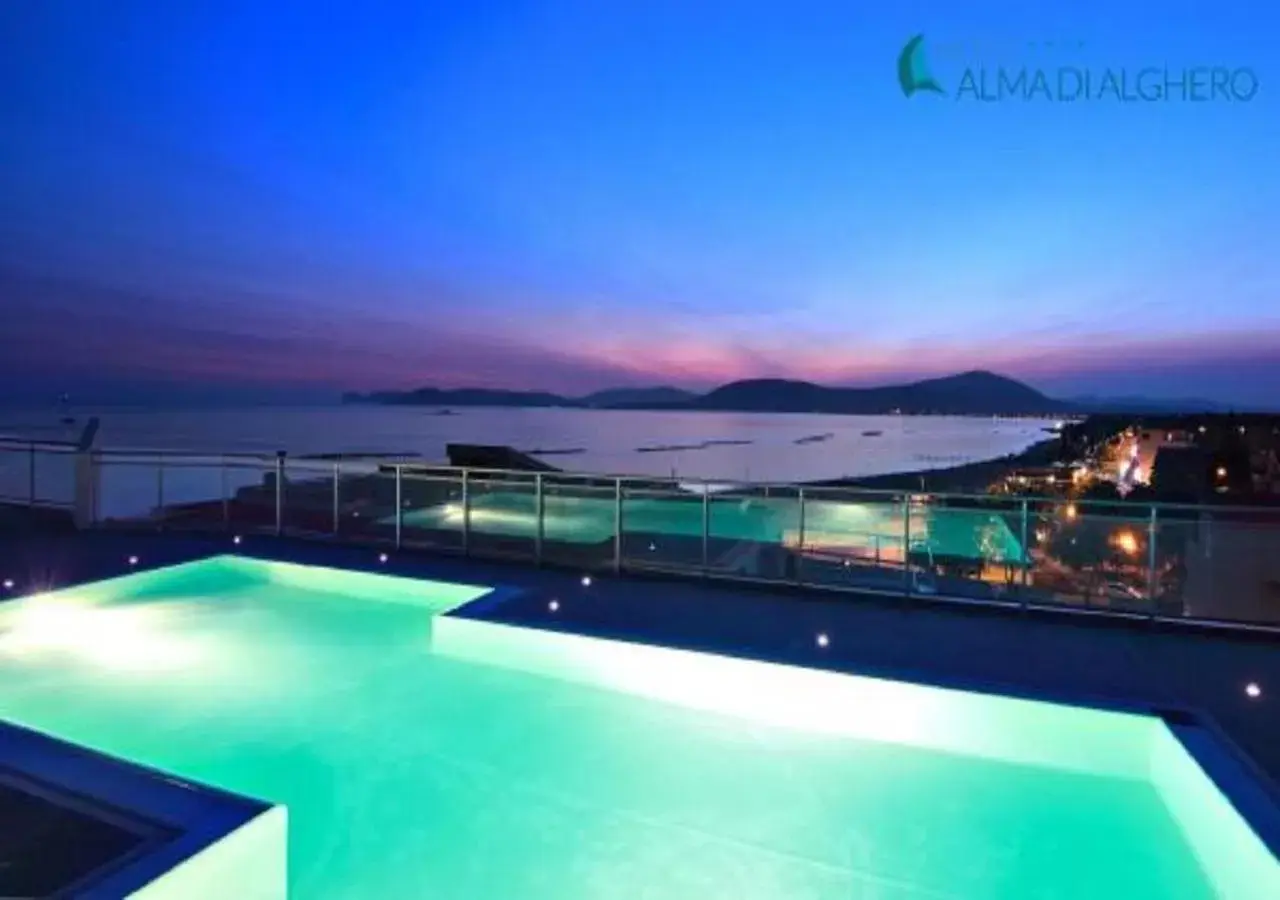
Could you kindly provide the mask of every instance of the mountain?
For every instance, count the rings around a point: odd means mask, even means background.
[[[588,407],[597,408],[616,408],[678,405],[690,403],[698,397],[695,393],[668,386],[649,388],[623,388],[602,390],[580,398],[578,402]]]
[[[391,405],[442,406],[561,407],[580,406],[578,402],[551,393],[488,389],[468,389],[446,390],[431,388],[421,388],[405,392],[389,391],[366,393],[347,393],[342,396],[342,403],[366,403]]]
[[[451,406],[572,407],[730,411],[843,413],[848,414],[1057,414],[1077,411],[1074,405],[1050,398],[1021,382],[988,372],[977,371],[901,385],[870,388],[828,387],[802,381],[774,379],[738,380],[700,396],[673,388],[603,390],[578,400],[544,392],[477,389],[444,390],[425,388],[411,391],[345,395],[343,401],[400,405]]]
[[[1018,381],[984,371],[972,372],[900,385],[870,388],[826,387],[803,381],[760,379],[735,382],[716,389],[692,402],[693,408],[724,411],[804,412],[855,414],[887,414],[897,412],[909,414],[1053,414],[1074,411],[1072,405],[1049,397]]]

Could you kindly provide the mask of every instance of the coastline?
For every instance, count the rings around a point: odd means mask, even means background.
[[[1046,466],[1058,461],[1061,447],[1061,437],[1055,436],[1035,443],[1021,452],[987,460],[947,467],[890,473],[872,476],[829,479],[807,482],[808,487],[856,487],[877,490],[906,490],[948,493],[985,493],[990,485],[1016,468]]]

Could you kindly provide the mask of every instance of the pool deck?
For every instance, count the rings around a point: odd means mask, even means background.
[[[1280,639],[1273,635],[1216,631],[1151,622],[1104,619],[1057,613],[943,604],[927,600],[833,593],[782,587],[760,588],[678,579],[592,575],[589,585],[574,571],[296,539],[247,536],[236,546],[231,537],[93,533],[6,539],[0,546],[0,578],[15,582],[0,597],[10,597],[225,553],[398,575],[504,587],[500,602],[480,601],[456,613],[498,621],[864,674],[1064,701],[1159,709],[1190,709],[1208,716],[1250,759],[1274,794],[1280,776]],[[1262,696],[1248,698],[1245,685],[1259,684]],[[816,635],[827,635],[827,646],[819,647]]]

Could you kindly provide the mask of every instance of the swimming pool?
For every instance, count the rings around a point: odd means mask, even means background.
[[[495,624],[446,613],[489,594],[488,587],[446,584],[221,557],[17,601],[0,607],[0,718],[175,775],[288,807],[290,889],[294,897],[520,897],[803,898],[1280,897],[1277,861],[1164,721],[1156,717],[964,692]]]
[[[901,562],[905,523],[909,528],[912,552],[951,558],[1016,564],[1027,561],[1018,539],[1001,515],[983,510],[914,505],[908,522],[902,502],[851,502],[807,499],[802,524],[799,505],[794,498],[710,497],[705,513],[708,538],[797,547],[803,530],[806,547],[841,548],[888,561]],[[610,541],[617,531],[618,505],[614,496],[577,496],[549,493],[543,497],[542,537],[546,540],[583,545]],[[683,538],[701,538],[705,524],[702,496],[686,493],[660,495],[622,498],[621,505],[623,528],[626,533]],[[469,526],[473,533],[532,540],[538,531],[537,501],[533,493],[510,490],[491,490],[470,495]],[[402,524],[407,529],[461,530],[465,511],[460,503],[452,502],[403,511]],[[388,528],[395,524],[395,515],[381,520]]]

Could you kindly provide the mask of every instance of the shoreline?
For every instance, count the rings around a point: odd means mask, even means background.
[[[1055,436],[1037,442],[1020,452],[986,460],[946,467],[889,473],[871,476],[847,477],[806,482],[806,486],[819,487],[854,487],[872,490],[907,490],[946,493],[985,493],[990,485],[1011,471],[1019,468],[1047,466],[1059,460],[1062,438]]]

